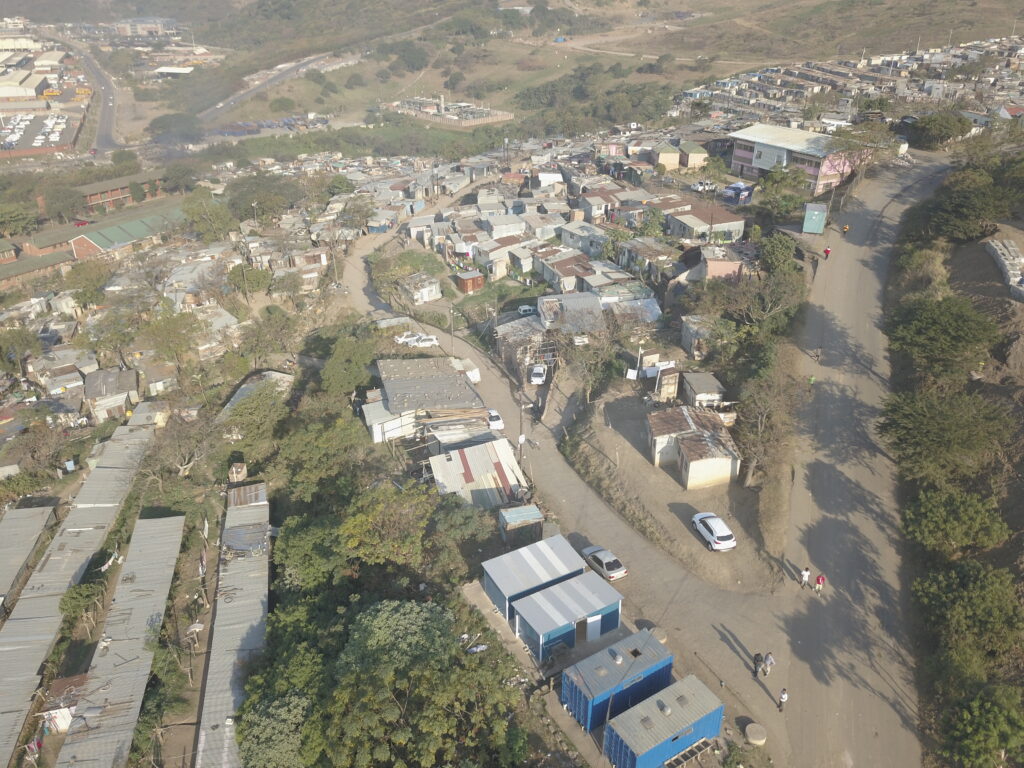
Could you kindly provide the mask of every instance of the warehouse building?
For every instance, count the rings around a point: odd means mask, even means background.
[[[724,706],[712,692],[692,674],[675,683],[609,721],[604,733],[603,752],[614,768],[660,768],[669,761],[689,751],[699,753],[718,736],[723,722]]]
[[[514,619],[513,602],[550,586],[582,574],[586,569],[586,564],[562,535],[556,535],[544,540],[483,562],[483,589],[502,616],[512,624]]]
[[[648,629],[644,629],[592,655],[563,671],[560,698],[562,705],[588,733],[668,686],[672,681],[673,655]]]
[[[45,74],[36,74],[28,70],[17,69],[0,76],[0,100],[13,100],[34,99],[42,95],[49,86],[49,80]]]
[[[521,638],[539,663],[548,661],[560,645],[569,648],[596,640],[619,627],[622,595],[594,571],[589,571],[565,581],[560,582],[512,603],[515,635]]]

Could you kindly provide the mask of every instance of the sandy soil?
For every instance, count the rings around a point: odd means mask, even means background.
[[[624,495],[640,504],[665,533],[667,550],[697,576],[719,587],[744,592],[767,592],[779,584],[778,573],[767,560],[751,554],[762,549],[758,523],[758,494],[735,483],[730,486],[698,490],[686,490],[670,467],[656,468],[650,461],[644,435],[648,408],[627,382],[613,386],[596,404],[588,444],[609,462]],[[739,540],[738,550],[726,553],[710,553],[691,527],[690,520],[697,512],[714,512],[728,523]],[[556,414],[548,416],[547,421],[564,418],[553,401]]]

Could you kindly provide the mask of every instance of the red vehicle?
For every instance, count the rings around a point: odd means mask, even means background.
[[[94,156],[97,154],[97,150],[96,148],[92,148],[89,150],[89,154]]]
[[[80,220],[76,220],[74,223],[75,228],[76,227],[82,227],[86,226],[90,223],[89,222]]]

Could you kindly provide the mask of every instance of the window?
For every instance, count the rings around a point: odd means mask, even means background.
[[[755,159],[761,159],[762,157],[762,151],[757,151],[755,154]]]

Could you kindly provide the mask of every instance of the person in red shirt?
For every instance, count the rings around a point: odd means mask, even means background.
[[[815,593],[820,595],[825,584],[827,578],[823,574],[819,574],[816,579],[814,589]]]
[[[824,255],[827,260],[830,255],[831,251],[831,250],[828,246],[824,250]]]

